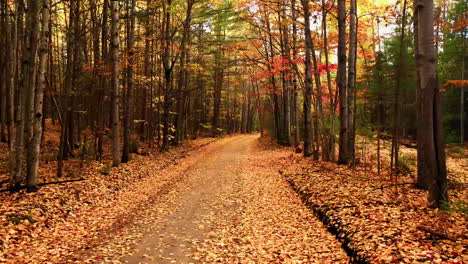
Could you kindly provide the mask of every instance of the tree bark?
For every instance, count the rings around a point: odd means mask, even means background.
[[[8,54],[7,49],[5,51],[1,52],[0,57],[0,120],[0,142],[7,142],[7,136],[6,132],[7,126],[7,115],[8,83],[8,69],[7,65],[8,61]],[[0,39],[0,43],[3,47],[7,48],[9,39],[8,38],[8,6],[6,1],[2,1],[0,5],[0,32],[1,36]]]
[[[50,9],[50,0],[42,0],[42,33],[40,41],[39,60],[38,68],[37,87],[35,94],[34,111],[33,134],[32,143],[29,147],[28,151],[28,164],[27,191],[29,192],[36,191],[40,151],[41,147],[42,132],[43,106],[44,91],[46,84],[46,68],[49,43],[49,31]]]
[[[348,111],[347,98],[346,75],[346,0],[338,0],[338,62],[337,83],[337,87],[339,91],[340,109],[340,126],[339,149],[339,153],[338,164],[346,164],[349,162],[348,149]]]
[[[356,89],[356,69],[357,47],[357,5],[356,0],[350,0],[350,9],[349,42],[348,72],[348,81],[347,85],[348,93],[347,97],[348,117],[348,144],[347,148],[348,154],[348,160],[354,164],[355,158],[355,110],[354,105]]]
[[[162,59],[164,75],[164,91],[163,114],[163,128],[162,141],[161,151],[169,151],[169,136],[170,114],[170,107],[172,103],[172,80],[173,64],[171,58],[171,47],[172,43],[171,28],[171,10],[172,0],[167,0],[164,6],[164,19],[162,35],[163,43],[163,54]]]
[[[416,41],[417,45],[417,51],[416,55],[417,63],[417,69],[420,79],[420,84],[417,97],[418,125],[417,135],[418,171],[418,186],[425,188],[429,188],[429,195],[428,199],[431,206],[440,207],[448,201],[447,188],[447,177],[444,140],[442,133],[442,127],[440,97],[440,93],[438,85],[436,58],[434,43],[434,33],[433,29],[434,17],[434,5],[433,0],[416,0],[415,5],[417,20],[417,26],[418,32]]]
[[[111,126],[112,132],[112,148],[113,166],[115,167],[120,165],[120,118],[119,114],[120,104],[119,80],[120,64],[120,57],[119,59],[120,51],[119,22],[119,0],[111,0],[111,30],[112,42],[111,46],[112,64],[112,122]]]
[[[304,151],[303,153],[305,157],[310,157],[312,154],[312,140],[311,135],[312,131],[311,122],[312,84],[312,74],[311,53],[312,41],[310,33],[310,21],[309,0],[302,0],[303,10],[304,8],[305,33],[306,50],[305,61],[305,79],[304,102]]]
[[[323,33],[324,53],[326,69],[327,86],[329,94],[330,113],[329,117],[330,123],[330,128],[327,134],[327,145],[326,143],[327,150],[325,150],[327,155],[324,155],[326,161],[335,161],[335,143],[336,139],[335,126],[336,106],[337,100],[334,100],[338,92],[333,93],[332,87],[331,74],[329,60],[329,54],[327,26],[327,17],[328,11],[325,5],[325,0],[322,0],[322,20]]]
[[[129,0],[128,12],[127,37],[128,62],[127,69],[127,81],[127,91],[125,108],[124,125],[124,137],[122,153],[122,158],[121,162],[126,164],[129,160],[129,158],[131,139],[131,133],[133,122],[133,102],[134,98],[133,76],[135,60],[134,58],[135,54],[134,50],[135,20],[135,10],[136,0]]]
[[[291,146],[291,108],[290,91],[291,83],[290,78],[292,67],[289,59],[285,66],[286,70],[282,73],[283,85],[283,129],[284,133],[283,137],[283,144],[287,146]],[[291,58],[290,52],[289,35],[289,29],[287,25],[282,28],[283,37],[282,44],[283,58]],[[287,15],[286,10],[286,5],[282,6],[282,11],[279,17],[285,19]],[[280,24],[284,24],[286,23],[281,23],[280,19]]]
[[[8,35],[10,38],[8,45],[9,54],[8,63],[8,106],[9,110],[8,121],[8,133],[10,170],[9,185],[10,189],[14,190],[19,188],[21,179],[17,177],[16,170],[17,167],[16,154],[17,149],[16,140],[17,129],[15,104],[16,100],[15,96],[16,90],[17,63],[18,61],[17,51],[18,45],[18,26],[20,17],[17,3],[13,2],[12,11],[14,15],[11,20],[11,24],[8,31]]]
[[[292,77],[293,89],[293,105],[294,139],[294,144],[296,148],[300,145],[300,136],[299,113],[299,91],[297,83],[298,74],[295,72]],[[293,39],[292,56],[294,62],[297,58],[297,19],[296,0],[291,0],[291,10],[293,23],[292,24],[292,37]]]

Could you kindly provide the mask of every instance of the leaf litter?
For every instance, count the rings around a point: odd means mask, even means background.
[[[448,159],[449,181],[458,185],[449,185],[449,193],[454,209],[446,211],[437,210],[428,208],[427,192],[413,187],[415,166],[410,167],[414,172],[405,176],[399,176],[398,182],[391,180],[387,172],[377,175],[376,169],[368,164],[362,164],[355,169],[329,162],[314,161],[310,158],[305,158],[298,154],[291,154],[280,162],[284,164],[284,168],[281,172],[307,205],[318,215],[339,238],[355,260],[364,263],[468,263],[468,229],[466,207],[455,207],[461,202],[466,204],[468,193],[466,188],[467,180],[466,166],[459,164],[466,164],[466,157]],[[402,154],[416,157],[416,150],[402,147]],[[371,158],[376,156],[374,152],[366,150],[370,164],[377,162]],[[386,152],[382,150],[384,162],[387,160]],[[276,148],[276,151],[291,151],[287,149]]]
[[[241,136],[250,143],[247,150],[239,153],[238,161],[220,168],[217,160],[222,147],[235,141],[237,137],[222,139],[210,144],[214,139],[200,139],[162,155],[140,156],[130,163],[110,170],[109,175],[100,174],[102,164],[92,163],[81,172],[88,180],[60,185],[46,185],[37,193],[1,194],[0,262],[15,263],[125,263],[125,256],[140,254],[142,263],[347,263],[351,261],[342,245],[354,259],[372,263],[467,263],[466,214],[459,212],[442,212],[426,208],[425,193],[406,185],[399,187],[398,195],[390,188],[381,188],[390,182],[362,168],[352,169],[330,163],[316,162],[292,153],[290,148],[278,148],[252,136]],[[216,190],[200,199],[199,214],[191,221],[199,232],[192,236],[185,235],[193,228],[188,226],[162,232],[171,216],[176,223],[183,217],[187,194],[195,188]],[[171,241],[169,246],[181,248],[186,262],[172,252],[148,246],[145,250],[137,249],[148,235],[156,236],[163,243]],[[466,199],[466,190],[459,188],[451,192],[451,198]],[[207,170],[217,170],[221,176],[212,182],[204,176]],[[336,231],[337,240],[327,229]],[[326,223],[325,227],[316,215]]]

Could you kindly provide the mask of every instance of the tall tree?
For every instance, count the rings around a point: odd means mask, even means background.
[[[419,79],[417,98],[418,126],[417,135],[418,175],[417,185],[423,188],[429,188],[429,201],[432,206],[441,206],[448,201],[447,188],[447,177],[444,139],[442,133],[441,109],[440,94],[437,75],[436,57],[434,43],[434,32],[433,28],[434,20],[434,4],[433,0],[415,0],[414,6],[417,30],[416,39],[416,63]]]
[[[306,46],[305,65],[305,79],[304,102],[304,156],[309,157],[312,155],[312,142],[311,135],[312,131],[311,122],[312,88],[312,71],[311,54],[311,50],[313,45],[311,36],[310,31],[310,19],[309,0],[302,0],[303,9],[304,14]]]
[[[40,151],[41,147],[41,141],[43,133],[43,104],[44,92],[46,85],[46,65],[48,60],[49,36],[50,4],[50,0],[42,0],[42,31],[40,39],[39,60],[38,66],[37,87],[35,90],[34,103],[33,137],[30,145],[28,148],[28,164],[27,187],[27,191],[36,191],[37,187],[37,183]]]
[[[16,105],[18,95],[16,92],[16,84],[18,53],[17,51],[18,47],[18,27],[20,23],[20,13],[19,9],[20,7],[16,1],[13,2],[12,11],[14,15],[10,23],[10,27],[8,29],[8,35],[10,39],[7,46],[9,51],[8,58],[8,105],[9,103],[8,112],[8,123],[9,121],[8,130],[9,153],[10,155],[10,178],[9,180],[10,190],[14,190],[19,188],[21,179],[17,173],[17,151],[16,136],[18,132],[17,129],[17,118],[16,120],[18,106]]]
[[[335,94],[333,91],[332,84],[330,67],[329,56],[329,46],[327,24],[327,20],[329,9],[326,8],[325,0],[322,0],[321,4],[322,6],[322,20],[323,50],[323,54],[325,58],[326,77],[327,81],[327,86],[329,97],[329,113],[329,125],[330,127],[327,134],[325,136],[326,142],[326,146],[323,150],[324,154],[323,156],[325,161],[335,161],[335,144],[336,140],[335,125],[335,120],[337,104],[337,100],[336,95],[338,95],[338,89]]]
[[[119,20],[119,15],[120,9],[119,4],[119,0],[111,0],[111,34],[112,40],[111,44],[112,66],[112,108],[112,122],[111,126],[112,132],[112,147],[113,165],[114,167],[119,165],[121,160],[120,151],[120,118],[119,114],[120,104],[120,91],[119,93],[120,85],[119,81],[120,65],[120,38],[119,29],[120,25]]]
[[[350,9],[349,14],[350,18],[349,23],[349,45],[348,68],[348,76],[347,87],[348,93],[347,97],[348,129],[348,142],[347,144],[348,158],[354,165],[355,155],[355,109],[356,79],[357,71],[356,73],[357,48],[358,44],[357,27],[358,20],[357,19],[357,0],[350,0]]]
[[[340,122],[339,145],[339,153],[338,164],[346,164],[349,162],[348,147],[348,110],[347,97],[346,74],[346,0],[338,0],[338,51],[337,55],[338,59],[338,70],[336,79],[337,87],[339,91],[340,113]]]
[[[128,63],[126,71],[127,91],[125,101],[124,131],[123,145],[122,154],[122,163],[127,163],[129,160],[129,158],[131,139],[130,139],[133,121],[133,112],[134,90],[133,79],[135,63],[135,58],[134,60],[135,52],[134,48],[135,38],[135,12],[136,0],[128,0],[127,9],[127,49]]]

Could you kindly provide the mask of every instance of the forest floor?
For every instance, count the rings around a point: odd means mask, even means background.
[[[360,136],[356,155],[360,162],[355,168],[340,166],[330,162],[315,161],[292,154],[285,162],[289,165],[281,172],[307,205],[326,223],[330,231],[339,237],[348,253],[359,263],[468,263],[468,148],[458,146],[451,146],[447,149],[448,187],[450,207],[442,210],[428,208],[427,192],[414,187],[416,171],[416,148],[401,146],[401,162],[405,166],[399,176],[391,175],[388,171],[391,142],[383,141],[381,152],[382,158],[381,174],[377,173],[377,150],[376,141],[372,142]]]
[[[188,142],[193,148],[176,148],[169,154],[164,154],[153,157],[141,156],[131,162],[110,170],[106,176],[91,168],[82,174],[89,180],[58,185],[45,185],[36,193],[1,194],[1,215],[3,215],[0,232],[2,254],[0,261],[11,263],[122,263],[266,263],[349,263],[349,258],[339,242],[301,201],[299,197],[278,172],[283,164],[276,162],[279,158],[289,155],[291,151],[279,151],[263,150],[259,144],[257,135],[227,137],[217,140],[204,139]]]
[[[82,169],[68,170],[68,179],[81,178],[86,180],[61,184],[44,185],[37,193],[0,193],[0,262],[13,263],[345,263],[353,262],[368,263],[468,263],[467,245],[466,188],[466,155],[450,156],[448,160],[452,209],[445,211],[427,209],[426,192],[414,188],[410,185],[412,172],[399,178],[397,184],[383,171],[380,176],[376,175],[371,144],[362,146],[370,155],[361,157],[363,162],[356,168],[315,161],[294,153],[292,148],[279,147],[255,135],[228,136],[217,140],[208,138],[189,141],[167,153],[149,153],[135,156],[131,162],[116,168],[97,162],[88,162]],[[53,164],[41,164],[43,171],[53,170]],[[403,148],[404,155],[412,157],[414,150]],[[80,165],[78,161],[70,161],[69,168]],[[50,176],[46,181],[57,180]]]

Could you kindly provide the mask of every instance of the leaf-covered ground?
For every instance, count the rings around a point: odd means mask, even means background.
[[[1,251],[0,262],[17,263],[212,263],[348,263],[349,258],[336,239],[301,201],[299,197],[278,172],[282,165],[278,160],[287,156],[289,152],[278,152],[259,148],[256,135],[228,137],[219,140],[205,139],[190,142],[170,153],[146,156],[137,156],[132,162],[110,170],[108,175],[102,174],[101,164],[91,163],[80,173],[88,180],[57,185],[46,185],[36,193],[1,194]]]
[[[178,192],[169,198],[174,204],[178,204],[177,208],[166,217],[157,219],[150,225],[154,228],[144,230],[142,238],[136,241],[130,255],[120,260],[130,263],[348,263],[349,259],[338,241],[328,232],[324,226],[302,202],[283,177],[276,172],[282,167],[276,161],[290,153],[261,150],[257,144],[257,136],[242,136],[220,140],[213,144],[205,152],[202,158],[187,171],[187,180],[177,187]]]
[[[399,178],[396,187],[383,170],[381,177],[376,175],[372,151],[362,157],[363,164],[354,169],[305,158],[288,148],[280,148],[253,135],[211,139],[199,139],[173,149],[170,153],[138,155],[129,163],[109,170],[105,163],[89,162],[78,172],[83,181],[43,186],[38,193],[0,193],[0,262],[13,263],[347,263],[358,260],[370,263],[467,263],[467,219],[463,201],[467,201],[465,159],[463,155],[449,158],[450,197],[454,204],[452,211],[443,212],[427,208],[426,193],[411,186],[411,175]],[[80,163],[72,160],[67,163],[69,170]],[[404,155],[415,155],[413,150],[403,148]],[[54,168],[49,164],[41,164],[43,171]],[[47,181],[54,180],[52,170]],[[75,179],[68,169],[68,179]]]
[[[206,138],[188,142],[182,147],[178,147],[168,153],[150,154],[146,156],[136,156],[134,160],[117,168],[107,169],[107,165],[96,162],[92,162],[82,169],[80,176],[88,180],[61,184],[48,185],[41,187],[37,193],[27,193],[23,191],[13,194],[6,192],[0,193],[0,262],[15,263],[62,263],[68,260],[73,260],[81,251],[99,244],[109,236],[114,237],[121,228],[132,222],[134,217],[140,213],[140,209],[144,204],[151,203],[152,199],[179,180],[182,171],[196,161],[186,155],[190,153],[203,152],[204,147],[214,139]],[[116,247],[117,251],[125,253],[126,247]],[[101,258],[95,257],[95,262],[101,262]]]
[[[450,197],[453,209],[446,211],[432,210],[427,207],[427,193],[412,186],[414,179],[411,174],[391,181],[387,173],[383,172],[381,176],[377,176],[375,163],[372,169],[367,163],[354,169],[345,166],[339,166],[333,163],[321,162],[295,155],[283,161],[288,166],[283,173],[293,187],[303,199],[341,239],[347,248],[356,259],[370,263],[468,263],[468,236],[466,206],[468,200],[466,156],[455,158],[450,156],[448,160]],[[416,156],[415,150],[403,147],[403,155]],[[375,157],[370,153],[366,158],[370,161]],[[414,165],[409,168],[414,171]]]
[[[326,229],[323,225],[300,200],[296,193],[292,190],[284,178],[278,174],[278,169],[282,168],[283,164],[276,162],[291,154],[288,152],[271,150],[262,148],[255,142],[243,159],[242,166],[235,179],[234,185],[220,192],[217,198],[210,202],[213,214],[206,215],[204,221],[207,225],[215,228],[209,233],[209,238],[201,241],[195,251],[195,258],[204,263],[348,263],[349,259],[339,243]],[[224,210],[226,204],[235,204],[236,210]]]

